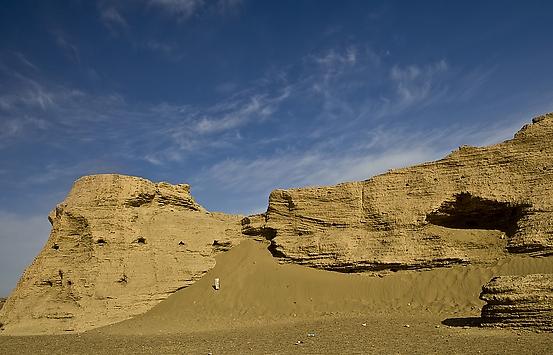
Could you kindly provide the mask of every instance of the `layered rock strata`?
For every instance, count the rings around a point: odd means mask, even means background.
[[[479,298],[488,303],[482,307],[481,320],[483,326],[526,328],[539,329],[553,332],[553,274],[532,274],[524,276],[503,276],[495,277],[483,287]]]
[[[79,178],[63,203],[57,206],[50,215],[52,231],[47,243],[23,276],[0,312],[3,334],[49,334],[67,331],[81,331],[123,320],[145,312],[172,293],[193,283],[215,264],[214,255],[227,250],[247,236],[271,239],[270,251],[282,261],[342,272],[373,271],[431,268],[462,264],[492,262],[511,253],[527,253],[534,256],[553,256],[553,113],[535,118],[509,141],[483,148],[465,146],[439,161],[391,171],[362,182],[351,182],[332,186],[272,191],[266,213],[243,218],[215,213],[209,213],[194,201],[187,185],[156,184],[144,179],[118,175],[96,175]]]
[[[144,179],[118,175],[97,175],[83,177],[76,182],[65,200],[49,214],[52,230],[46,245],[24,273],[15,289],[0,312],[0,321],[5,329],[0,334],[34,334],[84,330],[120,321],[145,312],[174,292],[191,284],[215,265],[214,256],[238,243],[243,237],[240,231],[240,217],[208,212],[194,201],[186,184],[172,185],[165,183],[156,184]]]
[[[365,181],[344,183],[333,186],[280,190],[272,191],[267,212],[261,215],[247,217],[242,221],[244,234],[263,236],[271,240],[271,251],[283,262],[291,262],[318,268],[349,272],[369,270],[392,270],[426,268],[495,260],[508,252],[546,256],[553,254],[553,113],[536,118],[517,133],[513,139],[487,147],[462,147],[441,160],[388,172]]]

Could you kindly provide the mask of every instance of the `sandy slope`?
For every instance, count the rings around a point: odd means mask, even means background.
[[[56,336],[0,337],[0,353],[4,354],[162,354],[374,354],[444,354],[515,354],[549,353],[553,342],[553,334],[481,328],[473,326],[473,317],[479,315],[481,303],[477,298],[482,285],[496,274],[520,274],[553,271],[553,258],[510,257],[493,266],[474,266],[416,272],[391,273],[381,277],[364,274],[342,274],[292,265],[279,265],[267,251],[264,243],[247,240],[231,250],[218,256],[216,267],[195,284],[174,294],[144,315],[110,326],[79,334]],[[222,288],[217,292],[211,287],[214,277],[221,278]]]
[[[495,275],[553,272],[553,258],[535,258],[512,256],[502,260],[493,265],[468,266],[424,271],[408,271],[387,274],[382,277],[365,274],[343,274],[312,269],[296,265],[280,265],[271,256],[264,243],[248,240],[228,252],[218,256],[216,267],[210,271],[199,281],[190,287],[177,292],[148,312],[133,319],[97,330],[103,334],[164,334],[205,330],[230,329],[248,326],[264,326],[274,323],[287,323],[295,321],[306,321],[321,318],[365,317],[369,315],[379,316],[392,314],[397,318],[419,315],[439,319],[463,316],[478,316],[483,303],[478,298],[482,285]],[[221,289],[217,291],[211,287],[215,277],[221,278]]]

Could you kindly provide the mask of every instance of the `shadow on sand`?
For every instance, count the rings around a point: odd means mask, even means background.
[[[481,324],[481,318],[479,317],[465,317],[461,318],[448,318],[440,322],[444,325],[454,327],[479,327]]]

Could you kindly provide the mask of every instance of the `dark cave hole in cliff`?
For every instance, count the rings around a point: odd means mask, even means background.
[[[524,216],[525,212],[530,205],[524,204],[516,204],[508,202],[502,202],[483,198],[466,193],[460,193],[455,196],[455,200],[443,202],[439,209],[426,215],[426,219],[429,223],[449,228],[464,229],[472,229],[499,230],[510,236],[516,232],[518,225],[518,221]]]
[[[101,238],[96,241],[97,244],[102,246],[106,244],[107,243],[106,240],[105,240]]]
[[[146,239],[143,237],[139,237],[134,241],[138,244],[146,244]]]
[[[126,274],[124,274],[119,278],[121,279],[117,280],[117,283],[123,284],[127,284],[128,280],[128,278]]]
[[[271,254],[274,257],[279,258],[283,258],[287,256],[282,252],[282,251],[278,249],[278,245],[273,241],[272,240],[267,249]]]

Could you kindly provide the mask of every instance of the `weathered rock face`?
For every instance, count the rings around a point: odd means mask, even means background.
[[[242,220],[244,234],[261,235],[272,240],[271,251],[284,262],[292,262],[319,268],[341,271],[424,268],[493,260],[509,252],[545,256],[553,253],[553,113],[535,119],[516,134],[514,139],[488,147],[463,147],[441,160],[412,167],[392,171],[361,182],[343,183],[335,186],[280,190],[271,192],[267,213]]]
[[[243,218],[207,212],[192,199],[188,185],[155,184],[144,179],[118,175],[98,175],[85,177],[78,180],[64,202],[56,207],[49,216],[53,228],[47,244],[25,272],[14,291],[0,311],[3,334],[59,333],[68,330],[81,331],[123,320],[145,312],[177,290],[191,284],[215,265],[214,254],[230,248],[246,236],[260,236],[271,240],[270,251],[282,261],[343,272],[414,269],[493,261],[509,253],[528,253],[535,256],[553,256],[553,113],[535,119],[515,135],[514,139],[485,148],[463,147],[439,161],[388,172],[365,181],[346,183],[333,186],[272,191],[266,214]]]
[[[66,199],[51,212],[52,231],[46,245],[26,271],[0,312],[0,320],[5,328],[1,334],[23,334],[56,333],[69,330],[80,331],[120,321],[145,312],[177,290],[191,284],[215,265],[214,255],[237,244],[242,237],[240,230],[240,217],[207,212],[192,199],[188,185],[155,184],[145,179],[118,175],[96,175],[81,178],[74,185]]]
[[[553,331],[553,274],[533,274],[524,276],[504,276],[494,277],[490,282],[483,286],[480,298],[488,303],[482,308],[481,321],[483,326],[511,327],[527,327],[544,330]]]
[[[0,298],[0,310],[1,310],[6,300],[5,298]]]

